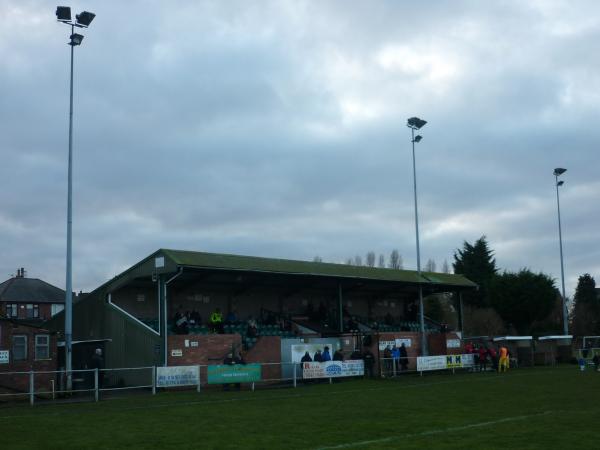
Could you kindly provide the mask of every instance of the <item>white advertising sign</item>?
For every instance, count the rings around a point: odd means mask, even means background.
[[[1,350],[0,353],[0,364],[8,364],[9,362],[9,351],[7,350]]]
[[[447,348],[460,348],[461,343],[459,339],[447,339]]]
[[[353,376],[360,376],[364,375],[364,360],[349,360],[347,361],[330,361],[322,363],[316,362],[309,362],[303,363],[303,378],[307,379],[322,378],[331,378]]]
[[[168,387],[183,386],[198,385],[199,379],[198,366],[171,366],[169,367],[157,367],[156,382],[156,387]]]
[[[424,357],[417,357],[417,371],[444,370],[454,368],[462,368],[474,366],[474,361],[473,354],[465,354],[463,355],[443,355]]]

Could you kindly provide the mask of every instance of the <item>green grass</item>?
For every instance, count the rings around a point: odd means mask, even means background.
[[[303,386],[297,388],[234,392],[176,392],[137,396],[92,403],[29,406],[21,405],[0,408],[0,448],[9,450],[26,449],[187,449],[204,448],[227,449],[316,449],[333,447],[359,449],[411,449],[424,448],[447,449],[600,449],[600,405],[600,374],[589,371],[581,373],[574,366],[557,368],[521,369],[500,375],[492,373],[429,374],[423,377],[409,376],[393,380],[346,380],[340,383]]]

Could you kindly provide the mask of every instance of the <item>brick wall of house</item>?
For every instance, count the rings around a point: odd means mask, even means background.
[[[26,307],[27,303],[17,303],[17,315],[16,319],[43,320],[47,320],[51,318],[51,309],[52,305],[49,303],[43,303],[37,304],[39,309],[39,317],[35,318],[27,318],[27,311]],[[8,316],[7,305],[13,302],[2,302],[0,309],[4,315]]]
[[[57,370],[57,353],[56,336],[52,334],[47,330],[24,325],[9,321],[0,321],[0,350],[9,351],[9,364],[0,364],[0,391],[9,393],[14,392],[25,392],[29,391],[29,374],[6,374],[10,372],[53,371]],[[13,336],[18,335],[27,336],[27,357],[25,360],[15,361],[13,355]],[[36,359],[35,350],[35,335],[49,335],[49,358],[45,359]],[[35,391],[52,391],[52,386],[51,380],[56,379],[56,374],[36,374],[34,378],[35,386]]]

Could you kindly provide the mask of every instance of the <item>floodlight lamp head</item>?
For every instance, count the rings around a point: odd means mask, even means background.
[[[74,46],[81,45],[82,39],[83,41],[84,36],[76,33],[70,36],[71,41],[69,44],[69,45]]]
[[[422,136],[421,135],[417,135],[416,137],[415,135],[414,142],[418,143],[422,140]]]
[[[88,27],[91,23],[95,17],[95,14],[87,11],[83,11],[82,13],[76,15],[76,18],[77,24],[83,27]]]
[[[554,174],[555,176],[559,176],[566,172],[567,170],[568,169],[560,168],[555,168],[554,170]]]
[[[412,117],[407,120],[407,126],[415,130],[418,130],[424,126],[424,125],[428,122],[417,117]]]
[[[58,6],[56,10],[56,16],[58,21],[65,22],[70,22],[71,20],[71,11],[70,7],[60,6]]]
[[[564,183],[564,181],[560,180],[562,181],[558,181],[557,186],[558,187],[562,186]]]

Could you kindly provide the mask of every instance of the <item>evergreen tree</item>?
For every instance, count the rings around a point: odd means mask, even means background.
[[[464,292],[463,298],[466,304],[481,307],[489,306],[489,288],[492,281],[498,270],[496,266],[496,261],[493,255],[493,251],[489,249],[485,236],[483,236],[472,245],[465,241],[463,244],[463,249],[458,249],[454,254],[454,259],[453,266],[455,274],[462,274],[472,281],[478,284],[479,288],[477,291]]]
[[[600,334],[600,300],[596,292],[595,280],[591,275],[587,273],[579,277],[574,299],[573,316],[572,321],[573,333],[579,335],[595,335]]]
[[[491,305],[498,313],[505,322],[509,328],[514,327],[521,334],[530,334],[534,322],[547,318],[554,308],[557,292],[552,278],[542,273],[536,274],[527,269],[523,269],[517,273],[507,272],[495,276],[491,284],[490,297]]]

